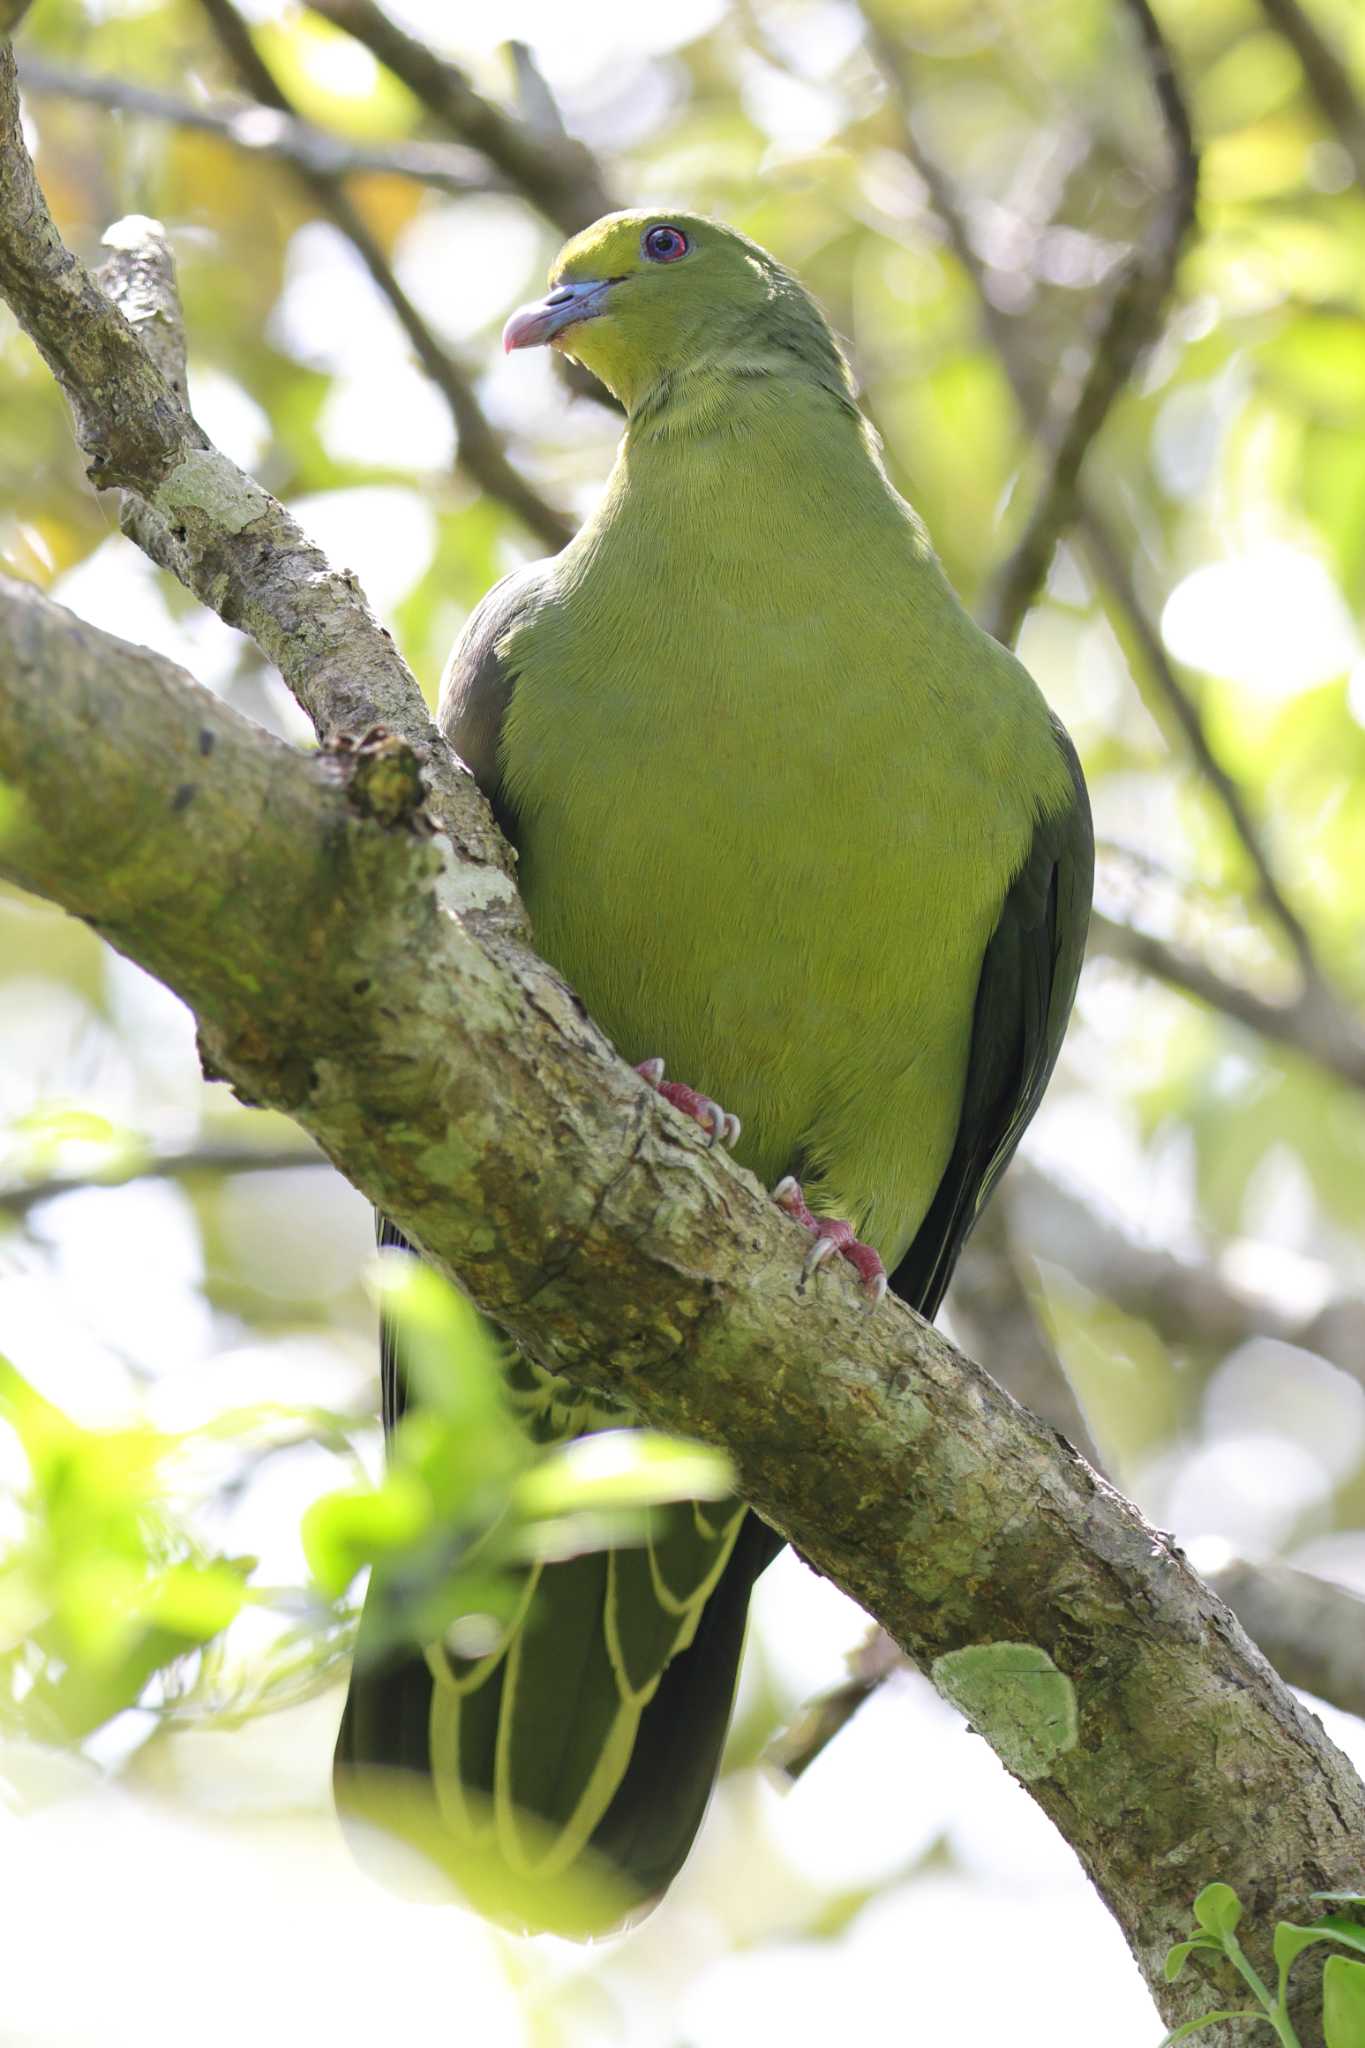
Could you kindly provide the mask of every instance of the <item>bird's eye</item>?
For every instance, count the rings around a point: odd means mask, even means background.
[[[642,239],[644,252],[650,260],[663,263],[675,261],[687,253],[689,246],[688,238],[683,231],[672,225],[661,224],[650,228]]]

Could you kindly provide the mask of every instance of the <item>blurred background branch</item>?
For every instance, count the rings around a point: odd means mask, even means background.
[[[360,210],[344,189],[341,173],[292,162],[291,169],[305,183],[316,203],[353,245],[376,286],[392,308],[423,369],[447,403],[457,433],[457,459],[480,488],[513,511],[542,542],[556,552],[571,538],[574,525],[550,505],[510,463],[503,439],[490,424],[477,400],[471,379],[440,342],[399,281],[387,257]],[[258,50],[247,25],[230,0],[199,0],[229,65],[258,104],[290,119],[295,112]]]
[[[1163,124],[1169,162],[1155,214],[1126,258],[1096,318],[1085,376],[1054,389],[1039,431],[1047,465],[1045,477],[1010,555],[997,574],[983,610],[983,623],[1007,645],[1012,647],[1045,579],[1058,541],[1076,516],[1079,475],[1111,409],[1128,384],[1141,353],[1154,341],[1166,314],[1179,260],[1195,216],[1199,163],[1187,106],[1166,39],[1147,0],[1125,0],[1125,12],[1132,21]]]
[[[310,0],[311,10],[355,38],[410,91],[437,124],[478,151],[566,237],[613,208],[602,174],[590,151],[567,136],[561,121],[516,120],[474,89],[464,71],[394,22],[373,0]],[[542,116],[554,103],[546,90],[536,100]]]
[[[25,53],[20,65],[20,83],[26,94],[59,98],[219,136],[246,153],[276,158],[313,175],[336,179],[362,174],[395,175],[453,195],[500,189],[498,182],[474,152],[439,143],[395,143],[388,147],[348,140],[255,100],[235,103],[194,102],[115,76],[94,76]]]
[[[1301,0],[1258,0],[1268,22],[1294,50],[1317,104],[1351,163],[1356,180],[1365,190],[1365,105],[1358,94],[1344,58]]]

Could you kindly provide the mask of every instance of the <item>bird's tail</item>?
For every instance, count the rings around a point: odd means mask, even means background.
[[[528,1567],[515,1612],[480,1656],[460,1656],[443,1642],[370,1659],[364,1619],[336,1752],[335,1785],[341,1814],[383,1823],[385,1803],[409,1819],[397,1824],[450,1869],[473,1904],[508,1923],[580,1935],[605,1932],[652,1904],[682,1867],[715,1781],[731,1709],[751,1586],[781,1541],[740,1503],[730,1500],[652,1509],[644,1543]],[[386,1419],[401,1407],[390,1333],[385,1333]],[[514,1368],[513,1399],[524,1398],[536,1375]]]

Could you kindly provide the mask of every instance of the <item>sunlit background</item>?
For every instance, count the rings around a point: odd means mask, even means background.
[[[95,1703],[81,1742],[37,1741],[20,1641],[59,1605],[99,1653],[100,1557],[54,1553],[22,1427],[0,1426],[0,1657],[14,1685],[0,1767],[0,2037],[15,2044],[447,2039],[518,2048],[718,2048],[863,2038],[1141,2048],[1162,2031],[1125,1948],[1069,1852],[962,1722],[912,1673],[887,1683],[793,1787],[760,1759],[806,1699],[840,1683],[866,1618],[787,1554],[760,1584],[728,1771],[684,1878],[640,1931],[587,1950],[498,1934],[450,1902],[399,1902],[354,1869],[331,1817],[328,1773],[348,1650],[346,1613],[311,1594],[298,1523],[309,1502],[378,1465],[369,1210],[286,1125],[201,1081],[188,1013],[78,924],[16,893],[0,893],[0,1353],[69,1422],[75,1454],[134,1495],[137,1466],[197,1568],[184,1625],[202,1625],[229,1559],[252,1595],[203,1653]],[[1088,966],[1068,1047],[992,1244],[1077,1390],[1108,1471],[1199,1557],[1285,1558],[1365,1591],[1365,1374],[1350,1306],[1365,1287],[1365,1062],[1279,1027],[1303,969],[1155,676],[1144,624],[1240,791],[1266,857],[1309,935],[1315,990],[1346,1020],[1365,1009],[1365,208],[1351,159],[1256,0],[1169,0],[1164,14],[1204,149],[1200,214],[1165,326],[1088,460],[1085,491],[1118,540],[1130,590],[1100,576],[1082,537],[1062,548],[1020,648],[1080,746],[1094,801],[1107,929]],[[1118,0],[668,0],[389,1],[388,14],[461,66],[480,93],[543,125],[548,92],[621,201],[674,200],[730,219],[802,273],[847,338],[896,483],[917,503],[966,602],[980,606],[1038,480],[1040,464],[998,350],[1044,395],[1083,365],[1099,294],[1153,217],[1167,167],[1148,82]],[[353,568],[430,694],[463,617],[502,571],[544,548],[461,470],[449,411],[347,238],[276,153],[75,96],[90,75],[151,87],[186,108],[240,103],[242,86],[193,0],[35,0],[19,58],[47,70],[24,103],[46,191],[70,244],[91,258],[109,220],[135,210],[168,223],[187,313],[192,404],[213,439],[286,501],[335,562]],[[562,234],[470,150],[463,193],[372,170],[348,186],[397,277],[544,499],[580,517],[600,490],[618,428],[603,406],[568,394],[543,353],[499,355],[499,324],[540,282]],[[304,742],[308,725],[256,651],[146,561],[87,485],[49,374],[0,308],[0,562],[98,625],[167,653],[252,717]],[[302,117],[365,146],[451,141],[364,46],[299,5],[241,0],[261,54]],[[1365,17],[1352,0],[1315,0],[1314,13],[1365,91]],[[1200,1003],[1171,984],[1170,957],[1193,958],[1252,1005]],[[965,269],[923,173],[941,171],[973,258]],[[1365,1763],[1365,1728],[1324,1706],[1332,1733]],[[1167,949],[1154,976],[1133,964],[1132,930]],[[963,1315],[958,1331],[993,1363],[991,1329]],[[1068,1229],[1059,1188],[1096,1229]]]

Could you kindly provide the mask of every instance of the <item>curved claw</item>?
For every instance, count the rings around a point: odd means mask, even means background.
[[[637,1064],[636,1071],[649,1085],[674,1107],[700,1125],[707,1135],[708,1145],[718,1142],[730,1148],[738,1141],[742,1128],[740,1119],[712,1098],[706,1097],[684,1084],[665,1080],[665,1062],[657,1056]]]
[[[836,1252],[853,1266],[874,1309],[887,1294],[888,1282],[883,1262],[874,1248],[856,1238],[851,1226],[843,1220],[816,1217],[807,1204],[800,1182],[792,1174],[783,1178],[772,1191],[773,1198],[782,1209],[811,1232],[814,1238],[802,1264],[802,1285]]]
[[[812,1276],[838,1249],[834,1239],[831,1235],[817,1235],[812,1243],[803,1260],[802,1269],[803,1280]]]

